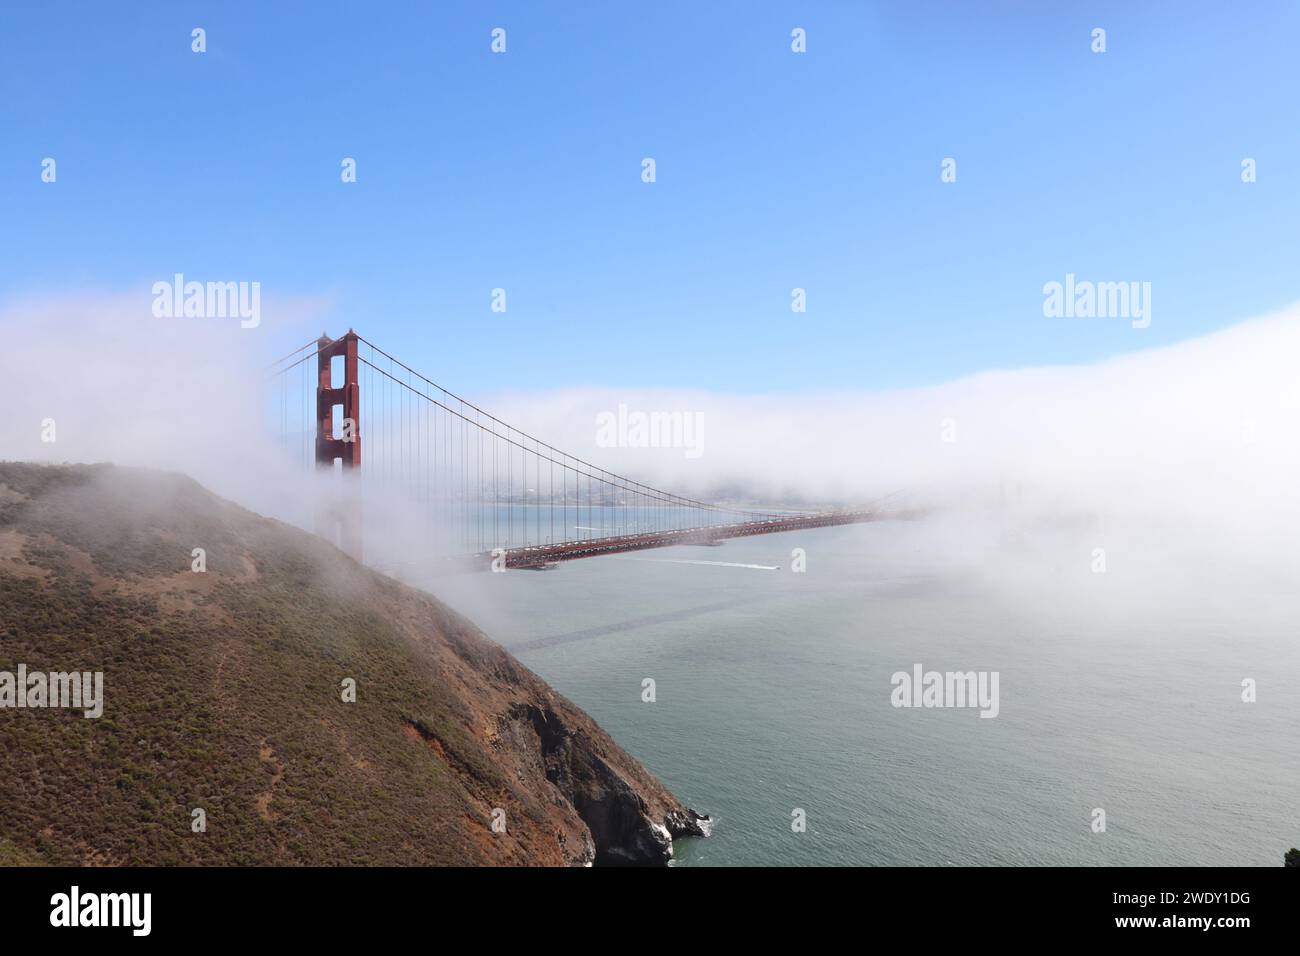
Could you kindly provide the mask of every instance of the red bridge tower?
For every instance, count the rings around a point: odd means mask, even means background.
[[[361,453],[358,336],[350,329],[342,338],[332,340],[324,333],[318,341],[317,431],[315,445],[315,456],[318,469],[334,471],[336,461],[342,461],[341,487],[331,487],[318,513],[318,532],[358,561],[362,560],[360,477]],[[344,377],[341,387],[333,387],[332,360],[340,355],[344,360]],[[335,408],[341,406],[340,437],[335,438]]]

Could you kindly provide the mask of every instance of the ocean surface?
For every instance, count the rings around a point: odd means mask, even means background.
[[[1300,837],[1300,612],[1295,594],[1264,579],[1225,593],[1215,573],[1145,589],[1118,570],[1090,574],[1087,556],[1052,559],[1015,541],[996,543],[1017,561],[949,554],[943,533],[924,522],[890,522],[736,540],[715,548],[683,547],[572,562],[551,570],[478,575],[471,587],[428,584],[594,718],[689,805],[715,820],[710,838],[677,841],[676,865],[1278,864]],[[971,708],[901,708],[891,705],[891,675],[921,664],[926,670],[999,672],[999,714],[990,720]],[[1256,703],[1242,702],[1242,680],[1256,680]],[[795,547],[806,551],[807,571],[790,570]],[[655,701],[642,701],[644,679],[654,680]],[[1105,832],[1093,832],[1096,808],[1105,812]],[[806,813],[806,831],[792,829],[796,809]]]

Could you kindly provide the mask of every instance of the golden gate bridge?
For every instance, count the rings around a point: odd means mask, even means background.
[[[281,444],[290,452],[296,442],[303,466],[342,472],[349,488],[318,513],[317,530],[361,561],[364,503],[375,495],[398,496],[421,505],[427,520],[436,526],[437,553],[484,567],[540,569],[561,561],[677,545],[715,545],[727,539],[909,516],[872,507],[821,511],[756,511],[675,494],[609,471],[563,451],[508,424],[439,385],[352,330],[335,340],[324,335],[276,361],[270,372],[277,387]]]

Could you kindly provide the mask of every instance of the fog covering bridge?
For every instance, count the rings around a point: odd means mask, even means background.
[[[340,492],[318,507],[317,530],[361,561],[364,511],[380,501],[401,503],[403,525],[423,525],[431,553],[454,563],[497,568],[546,568],[560,561],[676,545],[712,545],[731,538],[863,522],[898,516],[870,508],[819,512],[757,511],[678,495],[609,471],[560,450],[508,424],[430,380],[352,330],[337,340],[324,336],[279,359],[271,370],[282,448],[304,466],[343,472]]]

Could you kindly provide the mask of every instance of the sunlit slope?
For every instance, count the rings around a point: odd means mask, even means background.
[[[470,624],[425,594],[362,568],[320,539],[225,502],[182,476],[112,467],[0,464],[0,671],[103,671],[103,716],[88,720],[79,709],[0,708],[0,862],[59,864],[571,864],[589,862],[664,862],[673,835],[699,832],[695,817],[587,717]],[[195,548],[204,549],[206,571],[192,571]],[[493,831],[493,810],[504,810],[505,832]],[[356,702],[344,701],[345,680],[355,680]],[[196,810],[202,810],[207,830],[195,833]]]

